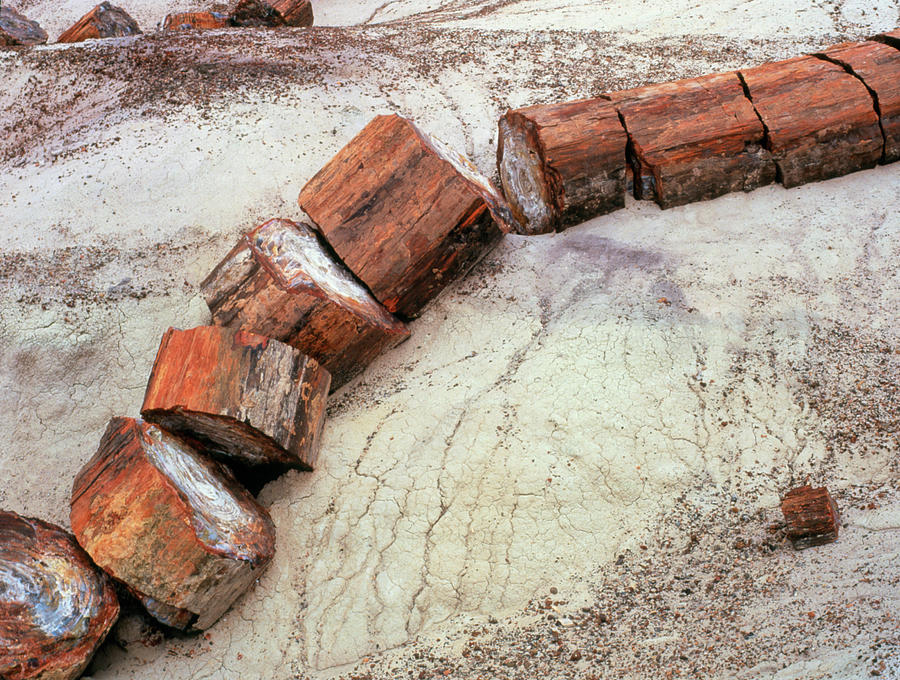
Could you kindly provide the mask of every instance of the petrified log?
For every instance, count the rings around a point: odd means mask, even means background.
[[[633,169],[635,198],[654,199],[663,209],[713,198],[731,192],[752,190],[775,181],[776,169],[770,153],[764,148],[765,131],[752,105],[745,95],[739,77],[734,73],[723,73],[644,87],[609,94],[622,119],[629,138],[629,161]]]
[[[745,70],[740,73],[748,94],[767,129],[767,141],[778,168],[780,181],[788,188],[876,166],[882,155],[883,139],[871,95],[861,82],[838,65],[810,56],[804,56]]]
[[[501,229],[511,231],[509,208],[488,180],[467,160],[398,115],[377,116],[301,189],[299,202],[343,262],[389,311],[407,319],[418,316],[425,305],[457,276],[466,272],[501,236]]]
[[[75,43],[90,39],[130,36],[142,33],[137,24],[123,9],[112,5],[108,2],[103,2],[94,8],[60,36],[57,42],[64,43]]]
[[[98,451],[76,476],[71,499],[71,525],[80,544],[100,567],[127,586],[162,623],[182,629],[205,629],[212,625],[259,576],[273,557],[275,548],[275,527],[266,510],[217,462],[202,456],[181,440],[151,424],[132,418],[113,418],[103,436]]]
[[[163,336],[147,387],[141,413],[144,418],[171,431],[202,443],[207,451],[224,459],[249,465],[260,464],[311,470],[317,458],[331,376],[316,360],[281,342],[250,332],[217,326],[204,326],[185,331],[170,328]]]
[[[333,257],[314,230],[306,225],[273,218],[249,232],[201,284],[201,290],[212,313],[213,322],[219,325],[245,329],[287,343],[316,359],[332,375],[331,390],[336,389],[351,379],[380,354],[408,338],[410,333],[407,327],[393,316]]]
[[[14,10],[7,6],[0,6],[0,46],[4,47],[19,46],[31,46],[46,43],[48,39],[48,35],[37,22],[28,19]]]
[[[837,539],[840,520],[836,505],[825,487],[815,488],[807,485],[792,490],[786,494],[782,501],[781,506],[786,524],[785,532],[797,550],[833,542]]]
[[[57,526],[35,519],[25,518],[11,512],[0,511],[0,676],[6,680],[42,679],[47,680],[67,680],[79,677],[117,619],[119,612],[118,600],[108,577],[97,569],[72,536]]]
[[[214,12],[188,12],[171,14],[166,16],[163,25],[163,30],[187,30],[194,29],[199,30],[225,28],[228,24],[228,18],[226,15]]]
[[[312,26],[314,20],[311,0],[273,0],[269,2],[262,0],[240,0],[231,14],[229,21],[233,26],[246,27],[277,27],[281,26],[298,27]]]
[[[499,121],[498,168],[503,189],[517,223],[517,232],[529,235],[548,233],[624,207],[626,187],[626,154],[627,136],[614,106],[604,98],[530,107],[508,111]]]
[[[876,111],[879,116],[884,139],[884,147],[881,162],[886,163],[900,160],[900,50],[885,44],[870,41],[859,43],[845,43],[833,46],[816,55],[838,64],[859,78],[869,90],[873,98]]]

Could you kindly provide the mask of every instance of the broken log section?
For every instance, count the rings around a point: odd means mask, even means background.
[[[808,485],[791,490],[782,500],[781,507],[786,525],[785,532],[797,550],[833,542],[837,539],[840,521],[836,504],[825,487],[815,488]]]
[[[37,45],[47,43],[48,35],[37,22],[30,20],[7,6],[0,6],[0,47],[27,46]]]
[[[145,419],[202,444],[204,449],[227,462],[233,460],[246,465],[265,465],[312,470],[317,458],[331,376],[317,361],[286,344],[246,331],[215,326],[205,326],[185,331],[170,328],[163,336],[147,387],[141,413]]]
[[[34,678],[69,680],[80,676],[118,617],[119,605],[114,589],[108,577],[96,568],[71,535],[59,527],[36,519],[25,518],[11,512],[0,511],[0,676],[6,680],[23,680]]]
[[[269,2],[262,0],[240,0],[230,15],[229,22],[232,26],[243,27],[305,27],[312,26],[314,21],[313,10],[310,0],[273,0]]]
[[[316,232],[308,226],[281,219],[272,219],[250,231],[201,284],[201,291],[210,309],[214,324],[248,330],[286,343],[316,359],[332,375],[331,390],[337,389],[360,372],[379,355],[408,338],[410,334],[408,328],[385,309],[330,252]]]
[[[112,5],[108,2],[101,2],[59,37],[58,42],[63,43],[75,43],[90,39],[130,36],[142,33],[135,21],[122,9]]]
[[[298,202],[346,266],[357,276],[389,311],[409,320],[419,315],[426,304],[456,277],[463,274],[501,237],[501,229],[511,231],[509,210],[504,200],[470,162],[419,129],[412,122],[395,114],[376,117],[303,187]]]
[[[181,440],[151,424],[132,418],[113,418],[103,436],[98,451],[76,476],[71,497],[71,525],[80,544],[102,569],[128,586],[158,620],[175,628],[203,630],[211,626],[258,577],[270,562],[275,551],[275,528],[267,512],[219,464],[198,454]]]
[[[163,30],[188,30],[192,29],[199,30],[214,29],[225,28],[228,24],[228,18],[226,15],[214,12],[188,12],[184,13],[170,14],[165,17],[163,25]]]

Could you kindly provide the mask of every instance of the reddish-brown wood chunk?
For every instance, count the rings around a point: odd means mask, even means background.
[[[97,569],[72,536],[59,527],[39,520],[22,517],[12,512],[0,511],[0,676],[6,680],[67,680],[79,677],[117,619],[119,612],[118,600],[108,577]]]
[[[292,27],[305,27],[312,26],[314,22],[313,8],[310,0],[273,0],[271,4],[273,8],[282,18],[284,25]]]
[[[47,43],[48,35],[37,22],[28,19],[8,6],[0,6],[0,47],[30,46]]]
[[[797,550],[832,542],[837,539],[840,521],[836,504],[825,487],[815,488],[808,485],[791,490],[782,500],[781,506],[786,525],[785,532]]]
[[[137,24],[123,9],[112,5],[108,2],[103,2],[94,8],[60,36],[57,42],[64,43],[75,43],[90,39],[130,36],[142,33]]]
[[[621,115],[631,143],[629,160],[634,172],[635,198],[654,199],[663,209],[713,198],[731,192],[752,190],[775,181],[776,169],[770,153],[764,148],[765,131],[736,73],[723,73],[644,87],[610,94],[610,98]]]
[[[793,187],[809,182],[822,180],[875,166],[882,155],[883,139],[871,96],[864,85],[841,67],[811,56],[767,64],[740,72],[750,97],[767,130],[768,145],[778,167],[780,179],[785,187]]]
[[[317,459],[331,376],[317,361],[284,343],[242,330],[213,326],[206,326],[184,331],[171,328],[164,334],[148,383],[141,412],[145,419],[203,444],[209,453],[247,465],[270,465],[311,470]]]
[[[205,629],[212,625],[259,576],[269,563],[275,552],[275,527],[266,510],[230,476],[224,467],[192,450],[185,442],[151,424],[132,418],[113,418],[103,436],[98,451],[76,476],[71,499],[71,524],[78,541],[95,562],[108,573],[128,586],[164,624],[184,629]]]
[[[417,317],[425,305],[456,277],[466,272],[501,236],[501,228],[509,230],[510,216],[504,200],[471,163],[416,127],[412,122],[396,115],[377,116],[303,187],[298,201],[345,264],[389,311],[407,319]]]
[[[246,27],[277,27],[281,26],[300,27],[312,26],[314,20],[311,0],[240,0],[231,14],[230,23],[235,26]]]
[[[306,225],[280,219],[272,219],[249,232],[201,284],[201,290],[212,313],[213,322],[219,325],[244,329],[282,341],[315,358],[332,375],[331,390],[337,389],[360,372],[379,355],[408,338],[410,334],[408,328],[391,314],[333,257],[314,230]]]
[[[192,29],[201,30],[225,28],[228,24],[226,15],[213,12],[189,12],[185,13],[168,14],[163,23],[163,30],[188,30]]]
[[[626,156],[627,136],[614,106],[605,98],[530,107],[509,111],[499,120],[498,167],[503,189],[517,224],[517,232],[529,235],[548,233],[624,207],[626,187]]]
[[[846,43],[830,47],[822,52],[821,56],[842,66],[861,79],[871,92],[875,102],[876,110],[879,115],[885,144],[881,161],[887,163],[900,160],[900,50],[878,42],[863,42],[861,43]]]

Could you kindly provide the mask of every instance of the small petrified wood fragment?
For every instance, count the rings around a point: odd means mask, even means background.
[[[275,527],[266,510],[219,464],[199,454],[181,440],[151,424],[132,418],[114,418],[109,424],[96,454],[75,477],[71,501],[71,525],[80,544],[100,567],[127,586],[162,623],[182,629],[205,629],[212,625],[259,576],[275,554]]]
[[[188,30],[193,29],[197,30],[216,29],[227,27],[228,23],[226,15],[214,12],[188,12],[171,14],[166,16],[163,25],[163,30]]]
[[[25,518],[10,512],[0,511],[0,676],[6,680],[40,679],[45,680],[67,680],[79,677],[117,619],[119,607],[115,592],[107,576],[97,569],[72,536],[57,526],[35,519]]]
[[[487,179],[467,160],[422,131],[410,121],[394,114],[376,117],[303,187],[298,201],[345,264],[389,311],[407,319],[417,317],[425,305],[456,277],[466,272],[501,236],[501,229],[511,231],[508,207]]]
[[[863,42],[861,43],[844,43],[827,48],[819,56],[842,66],[861,80],[870,91],[879,117],[884,139],[884,147],[881,163],[887,163],[900,160],[900,50],[878,42]]]
[[[549,105],[535,106],[508,111],[499,121],[498,168],[504,193],[518,224],[517,232],[529,235],[548,233],[624,207],[626,188],[626,156],[627,136],[614,106],[604,98]]]
[[[814,488],[807,485],[792,490],[786,494],[782,501],[781,506],[786,525],[785,532],[797,550],[820,545],[835,541],[838,535],[840,521],[837,507],[826,488]]]
[[[201,290],[212,313],[213,322],[219,325],[245,329],[287,343],[316,359],[332,375],[331,390],[337,389],[359,373],[380,354],[407,339],[410,333],[407,327],[393,316],[333,257],[314,230],[306,225],[282,219],[272,219],[249,232],[201,284]]]
[[[247,465],[260,464],[311,470],[317,458],[331,376],[315,359],[284,343],[250,332],[217,326],[204,326],[185,331],[170,328],[163,336],[147,387],[141,413],[144,418],[180,435],[201,442],[209,453]]]
[[[740,72],[748,94],[767,129],[767,141],[778,168],[780,181],[788,188],[810,182],[822,180],[875,166],[882,156],[883,139],[871,95],[861,82],[838,65],[810,56],[806,56],[768,64]]]
[[[775,181],[776,169],[770,153],[764,148],[765,131],[752,105],[745,95],[739,77],[734,73],[722,73],[612,93],[610,97],[621,116],[629,138],[629,161],[633,169],[635,198],[654,199],[663,209],[716,197],[736,191],[750,191]]]
[[[28,19],[8,6],[0,6],[0,47],[30,46],[47,43],[48,35],[37,22]]]
[[[246,27],[277,27],[281,26],[296,27],[307,27],[313,25],[314,20],[311,0],[240,0],[231,14],[229,21],[233,26]]]
[[[103,2],[94,8],[60,36],[57,42],[64,43],[75,43],[90,39],[130,36],[142,33],[135,21],[122,9],[112,5],[108,2]]]

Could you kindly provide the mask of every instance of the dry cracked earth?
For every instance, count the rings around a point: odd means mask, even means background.
[[[549,237],[508,237],[412,324],[413,337],[332,397],[319,470],[285,475],[260,492],[278,527],[278,556],[259,582],[207,635],[173,638],[133,610],[126,614],[88,671],[92,678],[685,678],[802,679],[900,678],[900,399],[900,164],[788,191],[777,186],[666,211],[644,202]],[[161,332],[209,322],[197,285],[242,232],[271,216],[301,217],[295,200],[303,183],[377,113],[400,112],[449,142],[493,176],[497,118],[509,107],[572,98],[784,58],[900,25],[900,3],[810,0],[646,1],[513,0],[486,2],[423,0],[315,2],[315,29],[217,31],[169,36],[151,30],[167,11],[208,7],[158,0],[131,7],[146,36],[0,53],[0,439],[0,507],[68,525],[69,486],[113,415],[136,415]],[[808,480],[833,490],[845,522],[838,543],[795,553],[780,531],[779,494]],[[16,6],[57,36],[95,2],[22,0]]]

